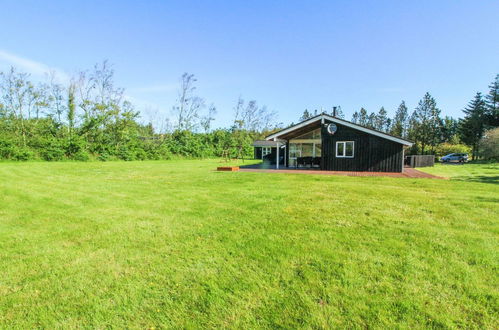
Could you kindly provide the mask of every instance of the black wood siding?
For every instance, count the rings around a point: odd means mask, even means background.
[[[254,147],[254,159],[262,159],[262,147]]]
[[[337,124],[337,132],[333,135],[328,134],[325,124],[322,129],[322,162],[321,166],[323,170],[346,171],[361,171],[384,172],[401,172],[403,164],[403,145],[395,142],[353,129],[349,127]],[[354,158],[336,158],[336,141],[354,141]]]

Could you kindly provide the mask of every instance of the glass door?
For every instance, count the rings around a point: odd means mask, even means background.
[[[297,165],[297,158],[300,157],[301,157],[301,145],[293,143],[290,143],[289,148],[289,166],[292,167],[296,167]]]

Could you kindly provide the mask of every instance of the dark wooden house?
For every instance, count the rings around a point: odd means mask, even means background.
[[[412,142],[389,134],[368,128],[326,114],[322,114],[267,136],[265,140],[253,142],[255,159],[260,159],[279,168],[285,167],[300,168],[304,167],[335,171],[361,171],[384,172],[402,172],[404,165],[404,148],[412,146]]]

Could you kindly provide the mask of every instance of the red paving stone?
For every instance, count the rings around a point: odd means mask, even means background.
[[[385,177],[408,178],[422,178],[441,179],[445,179],[445,178],[433,175],[423,172],[417,170],[413,168],[404,168],[403,172],[366,172],[344,171],[330,171],[312,170],[290,169],[269,169],[247,168],[240,168],[240,172],[255,172],[278,173],[305,174],[335,175],[342,176],[355,176],[378,177]]]

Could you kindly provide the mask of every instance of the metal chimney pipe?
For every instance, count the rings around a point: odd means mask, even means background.
[[[335,105],[333,108],[333,117],[336,117],[336,111],[337,107]]]

